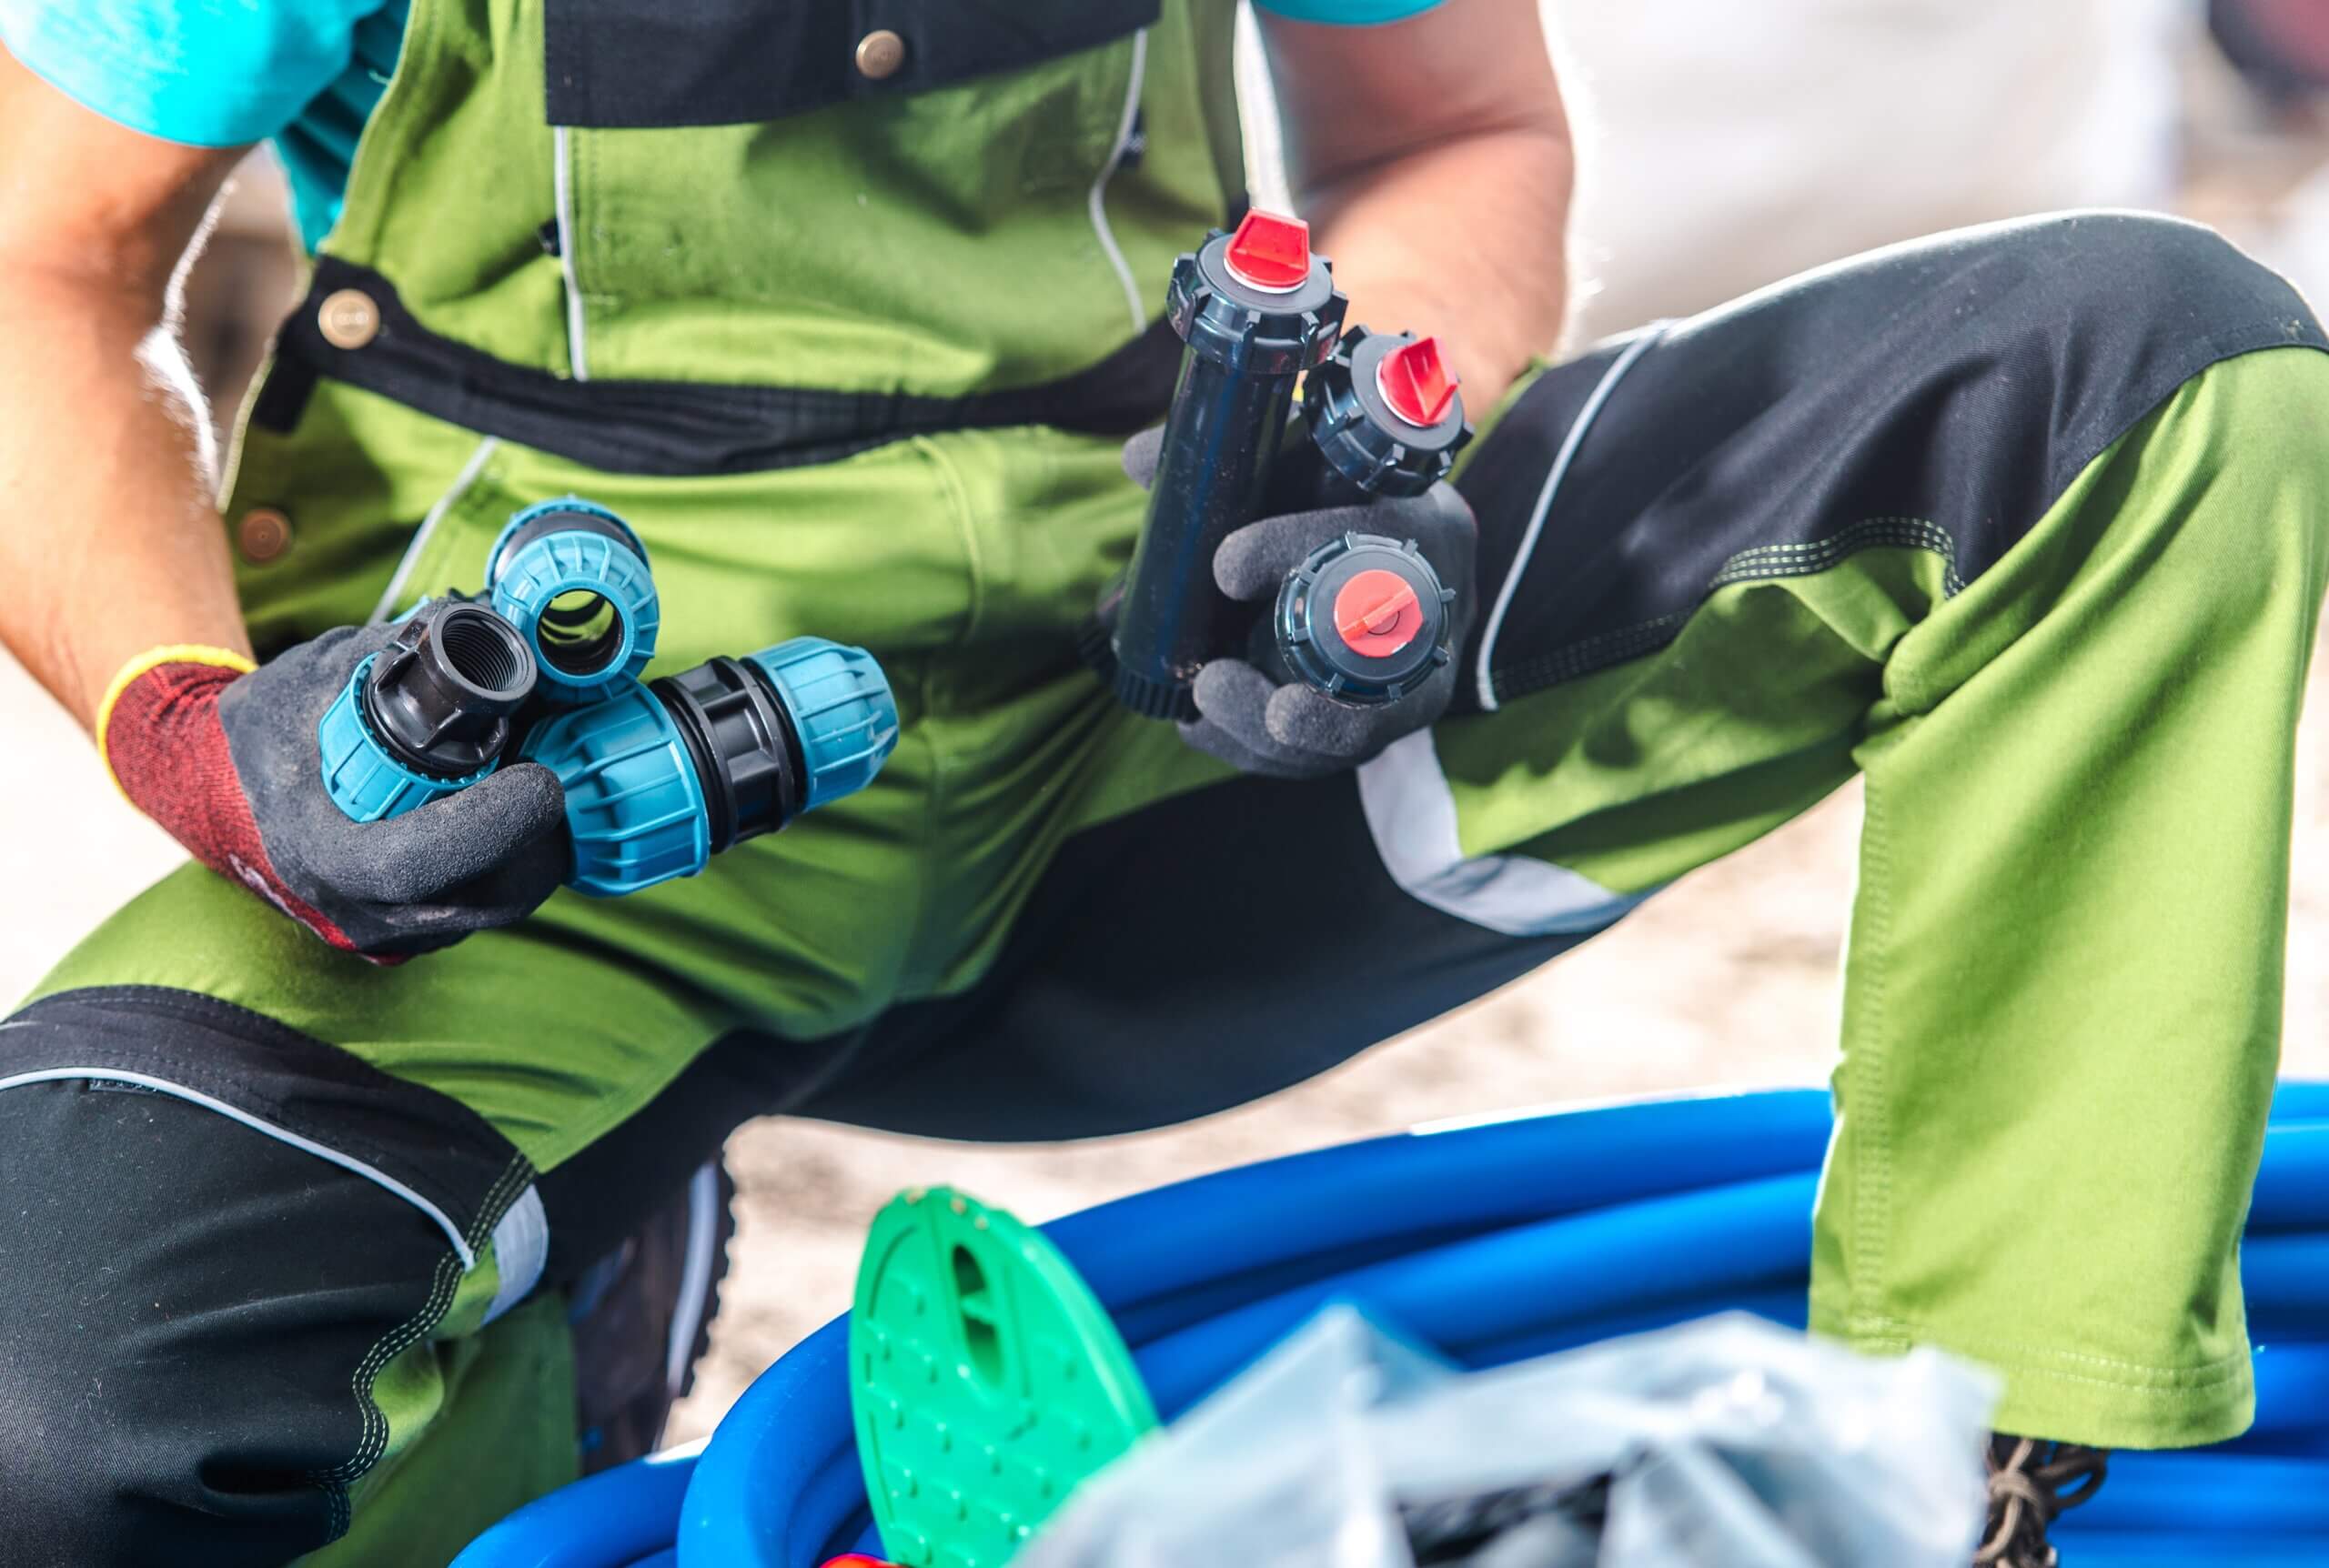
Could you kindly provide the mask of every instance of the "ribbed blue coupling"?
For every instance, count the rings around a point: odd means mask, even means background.
[[[449,780],[430,778],[398,762],[364,717],[362,694],[378,656],[365,658],[327,710],[318,727],[323,782],[333,801],[352,819],[364,824],[392,818],[481,779],[494,769],[491,762],[469,777]]]
[[[896,743],[899,719],[888,684],[871,655],[818,638],[802,638],[741,659],[716,658],[645,686],[631,680],[602,701],[559,714],[537,728],[523,743],[522,755],[550,769],[564,785],[573,858],[568,883],[592,896],[618,896],[702,870],[712,855],[747,839],[776,830],[807,809],[849,794],[869,784]]]
[[[710,820],[695,762],[664,702],[632,678],[600,701],[560,715],[534,728],[521,749],[521,755],[551,769],[563,786],[573,858],[567,883],[587,895],[620,896],[670,879],[700,873],[711,853]]]
[[[799,810],[810,809],[862,789],[872,781],[897,744],[900,726],[894,697],[878,661],[864,649],[804,636],[746,657],[746,661],[771,680],[791,719],[799,746],[804,778]]]
[[[529,638],[540,669],[539,696],[555,706],[581,706],[613,693],[638,677],[655,653],[660,608],[643,545],[625,520],[606,508],[572,496],[532,505],[511,518],[488,554],[485,588],[494,608]]]

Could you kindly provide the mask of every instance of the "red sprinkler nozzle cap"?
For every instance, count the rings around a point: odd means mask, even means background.
[[[1447,414],[1457,390],[1458,379],[1447,366],[1435,337],[1427,337],[1396,349],[1384,359],[1377,375],[1378,388],[1394,412],[1407,424],[1425,428],[1437,425]]]
[[[852,1553],[831,1559],[823,1564],[823,1568],[895,1568],[894,1564],[889,1563],[882,1560],[861,1554]]]
[[[1309,276],[1312,259],[1306,221],[1253,209],[1246,214],[1233,235],[1223,257],[1229,273],[1240,282],[1265,292],[1282,293],[1299,287]]]
[[[1414,588],[1396,572],[1372,568],[1353,577],[1336,595],[1332,613],[1336,629],[1351,650],[1367,658],[1386,658],[1413,642],[1422,624],[1420,604]]]

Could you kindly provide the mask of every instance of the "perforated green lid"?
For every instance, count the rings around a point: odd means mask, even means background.
[[[849,1338],[852,1409],[868,1493],[887,1557],[906,1568],[999,1568],[1084,1479],[1118,1457],[1157,1423],[1153,1405],[1120,1334],[1080,1276],[1042,1235],[1007,1213],[943,1188],[902,1193],[874,1219],[861,1268]]]

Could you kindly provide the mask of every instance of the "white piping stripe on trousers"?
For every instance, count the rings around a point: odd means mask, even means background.
[[[674,1399],[679,1397],[693,1358],[694,1345],[704,1322],[705,1298],[710,1287],[718,1237],[719,1181],[716,1158],[699,1168],[691,1180],[688,1195],[688,1233],[675,1313],[667,1342],[666,1379],[668,1391]]]
[[[569,127],[554,127],[554,203],[561,271],[565,286],[570,371],[576,381],[589,380],[582,296],[577,281],[575,231]]]
[[[1356,770],[1363,813],[1384,864],[1400,888],[1422,902],[1475,924],[1515,937],[1588,933],[1601,929],[1641,903],[1649,894],[1620,895],[1572,870],[1523,856],[1490,855],[1467,859],[1461,851],[1455,800],[1427,729],[1402,738]]]
[[[1618,382],[1648,348],[1664,337],[1670,322],[1658,322],[1648,328],[1625,349],[1606,370],[1572,422],[1544,481],[1512,566],[1507,574],[1483,632],[1476,666],[1476,692],[1481,709],[1493,712],[1498,706],[1491,680],[1491,657],[1518,585],[1529,562],[1560,485],[1574,460],[1586,434]]]
[[[485,437],[457,476],[452,484],[429,510],[407,547],[393,575],[368,619],[374,625],[385,621],[405,590],[427,542],[450,509],[476,481],[499,446],[499,437]]]
[[[1136,333],[1146,329],[1148,316],[1138,284],[1107,220],[1104,206],[1104,190],[1127,153],[1136,127],[1144,74],[1147,32],[1144,27],[1134,34],[1128,88],[1115,140],[1107,160],[1090,190],[1088,203],[1091,221],[1101,245],[1124,289],[1131,317],[1133,328]]]
[[[270,1138],[309,1153],[378,1186],[418,1209],[444,1233],[467,1270],[476,1267],[476,1255],[446,1211],[413,1190],[377,1168],[197,1091],[149,1075],[103,1066],[69,1066],[46,1069],[0,1079],[0,1091],[26,1084],[48,1081],[91,1080],[136,1084],[208,1109]]]
[[[530,1182],[495,1227],[489,1241],[496,1257],[499,1283],[482,1322],[490,1323],[526,1297],[539,1282],[546,1263],[549,1231],[546,1213],[537,1186]]]

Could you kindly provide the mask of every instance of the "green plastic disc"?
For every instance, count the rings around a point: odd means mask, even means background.
[[[850,1332],[851,1401],[869,1496],[887,1558],[905,1568],[995,1568],[1007,1562],[1081,1482],[1126,1452],[1158,1422],[1128,1348],[1087,1285],[1044,1237],[1013,1217],[946,1188],[902,1193],[874,1219],[861,1268]]]

